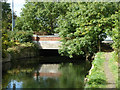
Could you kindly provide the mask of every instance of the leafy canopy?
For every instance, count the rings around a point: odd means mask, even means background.
[[[10,7],[10,3],[2,2],[2,29],[5,30],[11,30],[12,26],[12,15]],[[15,12],[14,14],[14,20],[16,17]]]
[[[59,15],[64,15],[66,13],[67,9],[67,7],[68,3],[62,3],[46,2],[25,2],[27,3],[23,6],[25,7],[23,8],[21,13],[21,17],[18,18],[16,22],[16,27],[17,29],[26,30],[41,31],[39,30],[44,31],[50,34],[54,33],[54,30],[57,26],[57,20]]]
[[[117,13],[118,13],[118,5],[117,3],[97,2],[91,2],[87,3],[83,2],[78,2],[76,3],[72,3],[72,4],[69,8],[68,6],[68,11],[67,11],[65,16],[61,15],[59,16],[58,21],[58,28],[55,30],[60,33],[59,34],[62,39],[62,43],[61,50],[58,51],[63,55],[66,55],[70,57],[71,57],[82,54],[86,56],[90,56],[88,55],[94,53],[97,51],[98,51],[98,42],[102,40],[105,36],[104,32],[109,32],[116,28],[115,20],[118,18],[114,19],[111,17]],[[112,23],[111,21],[112,19]]]

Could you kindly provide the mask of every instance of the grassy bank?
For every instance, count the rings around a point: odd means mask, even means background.
[[[103,52],[98,52],[95,57],[94,61],[92,63],[92,67],[90,71],[89,70],[89,75],[87,75],[87,80],[85,88],[105,88],[106,86],[106,77],[104,71],[104,63],[105,59],[104,54]]]
[[[114,52],[112,52],[111,55],[112,56],[109,60],[109,66],[115,80],[116,84],[116,88],[118,88],[118,55]]]

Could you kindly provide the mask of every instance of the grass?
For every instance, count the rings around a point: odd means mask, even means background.
[[[87,75],[87,78],[88,80],[86,84],[85,88],[106,88],[106,83],[107,81],[106,76],[104,72],[104,63],[105,59],[104,54],[103,52],[98,52],[95,57],[94,61],[92,63],[92,67],[90,71],[89,75]]]
[[[111,55],[112,56],[109,60],[109,67],[114,77],[116,84],[116,88],[118,88],[118,55],[114,52],[112,52]]]

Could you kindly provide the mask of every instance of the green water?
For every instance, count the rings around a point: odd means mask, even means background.
[[[54,57],[42,57],[31,59],[25,59],[17,60],[13,62],[9,62],[10,66],[3,74],[3,80],[2,82],[3,88],[14,88],[12,87],[19,88],[84,88],[84,80],[85,76],[90,68],[88,63],[84,62],[81,60],[79,60],[75,62],[71,62],[72,60],[67,59],[64,63],[65,59],[58,56]],[[47,74],[42,73],[42,69],[43,71]],[[42,74],[40,74],[40,69],[41,71]],[[7,64],[3,64],[4,66]],[[57,70],[57,72],[54,71]],[[73,61],[75,61],[74,59]]]

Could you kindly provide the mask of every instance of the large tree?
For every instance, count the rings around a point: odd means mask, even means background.
[[[59,17],[58,22],[59,27],[55,30],[60,33],[59,34],[62,39],[62,45],[60,50],[58,51],[63,55],[64,55],[72,57],[77,55],[81,55],[82,54],[86,56],[86,60],[90,54],[92,54],[99,50],[98,49],[99,41],[101,41],[104,36],[105,38],[104,33],[107,32],[113,31],[111,30],[115,28],[115,20],[110,18],[116,13],[118,13],[118,7],[117,3],[97,2],[91,2],[87,3],[83,2],[77,2],[79,3],[74,3],[70,6],[72,7],[67,7],[70,9],[66,12],[66,16],[62,16],[62,15]]]
[[[2,29],[5,30],[11,30],[12,26],[12,13],[10,7],[10,3],[2,2]],[[14,20],[16,17],[15,12],[14,14]]]
[[[10,4],[5,2],[2,2],[2,29],[11,29],[11,22],[12,24],[11,13]]]
[[[55,28],[57,27],[57,22],[56,24],[59,15],[65,15],[65,14],[67,10],[67,5],[68,7],[69,3],[64,3],[48,2],[26,2],[26,5],[25,3],[23,10],[22,8],[21,17],[15,22],[17,22],[16,24],[16,28],[26,30],[40,31],[41,30],[46,32],[50,34],[52,34],[53,33]],[[21,23],[22,21],[22,25],[19,23]],[[21,25],[19,27],[19,24]],[[22,28],[18,28],[20,27],[21,27]]]
[[[113,41],[113,42],[112,46],[114,50],[118,53],[120,53],[120,6],[118,2],[117,4],[118,8],[115,13],[110,16],[109,19],[110,19],[109,22],[110,20],[109,24],[111,22],[112,25],[110,25],[114,27],[112,28],[107,30],[107,33],[112,37]]]

